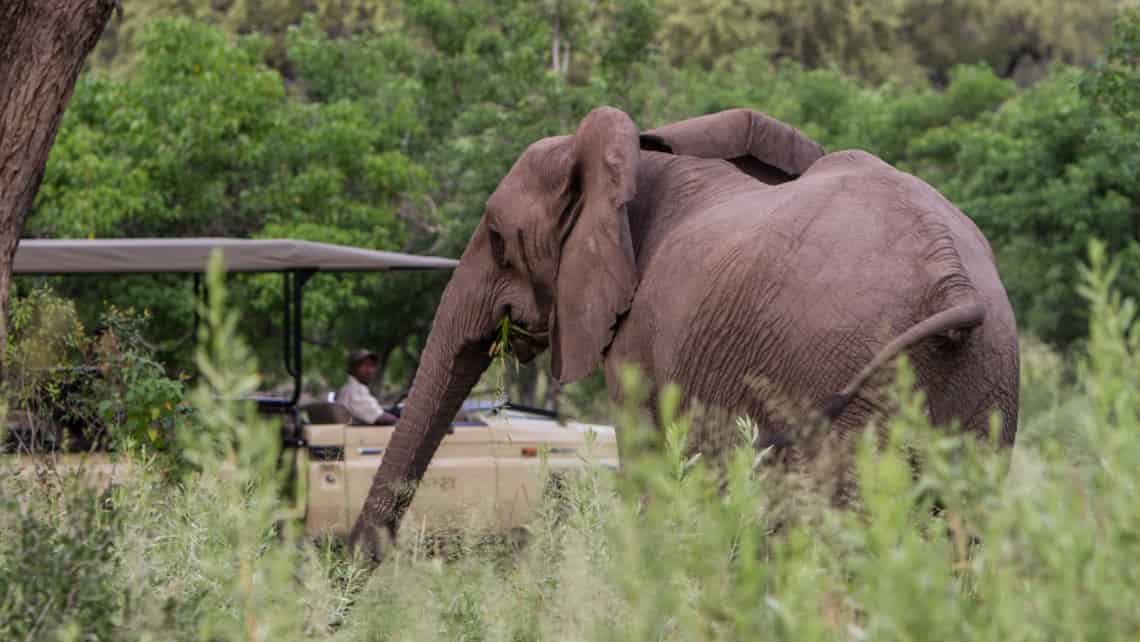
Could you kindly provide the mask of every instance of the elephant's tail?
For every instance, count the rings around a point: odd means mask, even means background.
[[[874,357],[848,384],[843,390],[830,396],[824,403],[822,411],[828,418],[833,419],[839,416],[860,389],[873,374],[884,365],[915,344],[926,339],[940,335],[956,343],[964,341],[969,331],[983,323],[985,315],[985,310],[982,304],[977,302],[970,302],[957,305],[927,318],[910,328],[883,347]]]

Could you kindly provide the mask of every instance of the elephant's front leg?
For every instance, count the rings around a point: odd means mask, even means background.
[[[619,434],[619,457],[633,456],[634,452],[630,450],[634,442],[642,443],[642,447],[657,448],[663,443],[661,436],[660,395],[659,386],[662,380],[654,368],[649,341],[645,339],[637,319],[627,319],[605,355],[604,372],[611,403],[615,411],[626,410],[632,411],[637,415],[626,422],[636,420],[636,425],[624,426],[619,420],[617,429],[624,434]],[[640,435],[627,434],[630,428],[642,431]],[[631,382],[627,379],[631,376],[635,377]]]

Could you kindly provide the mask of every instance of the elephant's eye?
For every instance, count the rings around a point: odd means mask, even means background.
[[[506,268],[510,266],[505,255],[505,244],[502,236],[493,224],[489,224],[488,228],[490,243],[494,260],[502,268]]]

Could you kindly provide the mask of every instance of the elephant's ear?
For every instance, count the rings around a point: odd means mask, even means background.
[[[625,113],[614,108],[602,107],[591,111],[581,123],[574,137],[571,155],[571,172],[568,178],[568,205],[562,233],[564,238],[556,283],[554,314],[551,325],[552,370],[556,380],[564,383],[577,380],[589,374],[597,364],[612,341],[618,319],[628,311],[637,285],[637,272],[626,207],[636,194],[637,165],[640,153],[638,128]]]
[[[642,146],[647,150],[660,151],[668,150],[675,154],[730,161],[742,170],[766,182],[783,182],[801,175],[826,152],[820,145],[797,129],[762,113],[746,109],[731,109],[725,111],[689,119],[651,130],[644,134]]]

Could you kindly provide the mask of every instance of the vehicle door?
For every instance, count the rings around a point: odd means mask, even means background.
[[[561,423],[554,418],[532,413],[506,409],[485,416],[493,429],[498,476],[496,516],[502,529],[522,528],[534,517],[543,495],[551,484],[558,483],[589,465],[596,465],[614,471],[618,466],[616,434],[612,427],[571,422]]]
[[[502,410],[487,417],[493,428],[498,475],[496,517],[502,529],[521,528],[532,518],[548,482],[548,477],[562,475],[581,467],[583,462],[579,454],[584,445],[581,432],[561,425],[555,419],[507,410]]]

